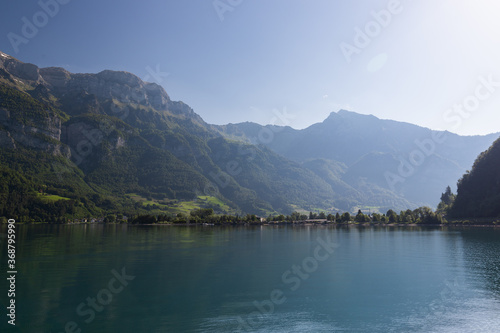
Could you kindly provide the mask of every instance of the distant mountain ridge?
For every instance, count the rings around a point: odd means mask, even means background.
[[[324,178],[324,164],[342,165],[341,171],[334,172],[341,187],[348,185],[349,189],[345,192],[337,187],[333,188],[342,193],[357,191],[361,202],[370,205],[380,205],[380,195],[407,200],[415,206],[426,205],[435,206],[438,202],[440,194],[447,185],[455,186],[456,181],[472,164],[477,153],[487,148],[500,134],[467,137],[441,131],[435,131],[412,124],[388,120],[382,120],[372,115],[363,115],[344,110],[332,113],[323,122],[314,124],[305,129],[298,130],[288,127],[264,126],[252,123],[230,124],[216,127],[226,137],[249,142],[266,128],[274,132],[273,139],[263,143],[277,153],[300,163]],[[318,164],[323,163],[322,171],[318,170]],[[312,162],[318,160],[324,162]]]

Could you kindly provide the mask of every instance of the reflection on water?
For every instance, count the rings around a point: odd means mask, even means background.
[[[230,332],[238,331],[261,332],[495,332],[500,325],[500,231],[492,229],[413,228],[301,227],[175,227],[165,226],[141,227],[122,225],[84,225],[64,226],[38,225],[34,226],[19,226],[17,234],[18,245],[17,318],[19,332],[64,332],[65,325],[72,322],[84,332]],[[135,278],[117,293],[119,281],[111,282],[122,269]],[[1,239],[2,244],[0,269],[5,272],[7,255],[5,241]],[[86,314],[76,312],[81,303]],[[328,242],[339,246],[328,248]],[[93,309],[91,304],[93,297],[96,303]]]

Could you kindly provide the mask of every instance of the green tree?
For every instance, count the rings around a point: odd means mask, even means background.
[[[157,222],[156,217],[152,215],[140,215],[132,219],[132,224],[153,224]]]
[[[355,218],[355,221],[358,222],[364,222],[364,215],[360,209],[359,209]]]
[[[452,192],[450,186],[447,186],[447,187],[444,193],[442,193],[441,198],[441,202],[445,204],[446,205],[450,205],[454,202],[455,196]]]
[[[391,209],[387,211],[386,216],[387,216],[390,223],[397,223],[399,219],[398,220],[398,215]]]
[[[346,213],[343,213],[340,219],[343,222],[347,222],[351,221],[351,216],[349,212],[344,212]]]
[[[193,217],[198,217],[201,219],[205,219],[210,216],[214,214],[214,212],[212,208],[199,208],[201,209],[196,209],[190,212],[190,215]]]
[[[456,198],[456,195],[452,193],[450,186],[447,186],[447,187],[444,193],[442,193],[440,202],[438,205],[436,213],[443,215],[448,215],[452,208]]]
[[[414,219],[412,211],[408,209],[409,210],[403,211],[401,211],[400,216],[400,221],[406,223],[414,223]]]
[[[417,223],[424,224],[441,224],[443,221],[442,216],[439,214],[434,213],[431,208],[427,207],[420,207],[413,211],[413,216],[414,214]]]
[[[104,218],[104,222],[107,223],[112,223],[116,221],[116,216],[114,214],[110,214],[108,215]]]

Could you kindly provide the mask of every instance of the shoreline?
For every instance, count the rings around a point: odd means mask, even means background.
[[[462,227],[495,228],[500,227],[500,220],[492,218],[491,223],[485,224],[476,224],[464,222],[460,223],[455,222],[442,224],[419,224],[413,223],[409,224],[403,223],[389,223],[367,222],[338,223],[332,222],[324,223],[303,221],[285,222],[280,222],[230,223],[222,223],[218,224],[208,223],[166,223],[144,224],[117,223],[89,222],[54,223],[45,222],[25,223],[21,222],[21,223],[16,222],[17,225],[65,225],[69,226],[76,225],[101,225],[144,226],[171,226],[194,227],[200,226],[202,227],[239,226],[328,226],[351,227],[436,227]]]

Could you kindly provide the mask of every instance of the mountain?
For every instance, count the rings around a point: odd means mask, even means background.
[[[96,74],[73,74],[62,68],[39,68],[32,64],[24,63],[0,51],[0,171],[4,180],[0,194],[3,199],[0,208],[0,216],[8,216],[55,220],[65,216],[89,216],[114,212],[134,213],[152,209],[169,211],[168,207],[186,202],[188,207],[211,203],[216,210],[237,213],[267,214],[277,212],[288,213],[295,209],[333,208],[335,195],[330,185],[310,170],[260,145],[253,145],[227,139],[209,125],[186,104],[172,100],[161,86],[143,81],[131,73],[106,70]]]
[[[129,72],[106,70],[96,74],[73,74],[62,68],[42,68],[26,63],[0,52],[0,172],[3,181],[0,191],[0,216],[29,220],[59,220],[65,217],[101,216],[110,213],[170,213],[185,212],[197,207],[209,207],[219,212],[264,214],[289,213],[295,210],[355,211],[359,208],[376,211],[399,210],[425,205],[437,206],[438,195],[468,169],[476,156],[493,142],[494,136],[463,137],[447,132],[439,132],[409,124],[381,119],[343,110],[332,114],[324,121],[301,130],[277,126],[264,126],[248,123],[219,126],[208,124],[184,102],[172,100],[161,86],[143,81]]]
[[[461,218],[471,218],[500,217],[500,139],[497,139],[490,148],[479,155],[470,171],[466,172],[458,182],[457,194],[451,210],[451,216]]]
[[[221,134],[229,138],[246,142],[261,142],[276,153],[295,161],[314,172],[332,186],[335,192],[349,199],[346,205],[386,206],[390,204],[395,208],[427,205],[436,207],[441,192],[449,185],[453,185],[456,181],[470,166],[479,152],[484,150],[497,138],[498,134],[483,136],[460,136],[449,132],[435,131],[407,123],[379,119],[372,115],[363,115],[341,109],[338,113],[331,113],[326,120],[302,130],[276,126],[263,126],[252,123],[229,124],[215,127]],[[272,139],[260,140],[263,133],[273,133]]]

